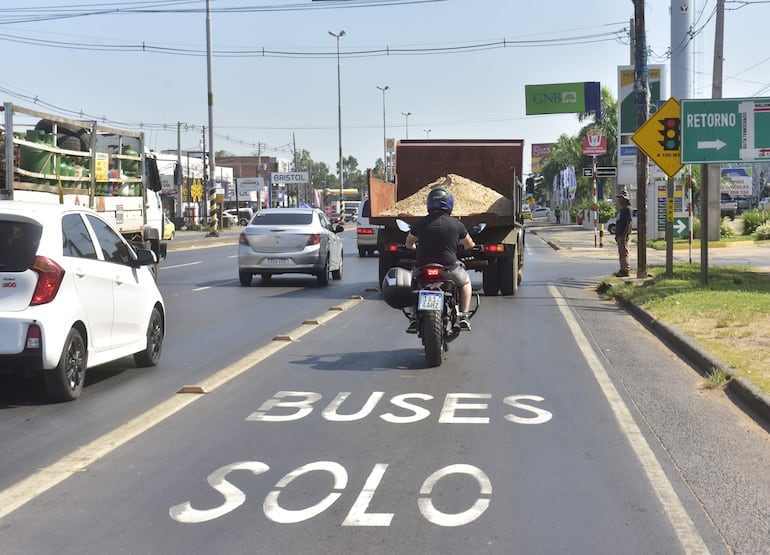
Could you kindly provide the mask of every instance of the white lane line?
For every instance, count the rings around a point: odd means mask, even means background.
[[[200,264],[203,262],[201,261],[197,261],[199,262],[194,262],[182,264],[166,266],[162,266],[162,269],[165,270],[181,268]]]
[[[550,294],[554,297],[563,317],[570,328],[576,342],[608,402],[621,429],[644,470],[666,515],[686,553],[708,553],[709,551],[686,511],[641,431],[608,375],[590,343],[577,322],[573,312],[555,286],[549,285]]]
[[[74,474],[86,470],[88,466],[160,423],[202,397],[202,395],[184,393],[177,394],[124,424],[76,450],[19,482],[0,492],[0,520],[6,516],[65,480]],[[202,391],[210,392],[238,376],[292,343],[289,341],[271,341],[270,343],[252,352],[240,360],[217,372],[196,386]],[[294,339],[302,337],[361,301],[362,297],[355,297],[331,309],[315,320],[313,324],[303,324],[288,334]]]

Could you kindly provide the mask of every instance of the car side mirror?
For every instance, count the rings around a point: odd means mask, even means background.
[[[334,227],[334,232],[337,233],[343,232],[344,231],[344,227],[342,225],[338,224]]]
[[[157,263],[156,257],[152,250],[146,249],[135,249],[136,257],[129,265],[133,267],[137,267],[151,265]]]

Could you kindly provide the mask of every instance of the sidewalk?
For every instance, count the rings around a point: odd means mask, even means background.
[[[527,225],[527,234],[531,233],[539,237],[555,250],[566,256],[575,257],[618,260],[617,250],[614,237],[604,236],[604,247],[594,247],[594,231],[575,224],[551,224],[544,222]],[[630,313],[668,346],[696,369],[701,375],[706,376],[715,368],[724,368],[732,375],[729,365],[676,328],[658,320],[641,306],[628,302],[622,298],[618,301]],[[762,393],[750,380],[734,375],[727,384],[726,388],[730,394],[748,406],[766,423],[770,423],[770,396]],[[759,259],[766,262],[767,246],[756,247],[748,240],[744,246],[733,244],[736,249],[717,249],[721,256],[726,250],[734,251],[744,248],[753,248]],[[652,249],[647,250],[647,263],[652,265],[665,263],[665,252]],[[632,266],[636,259],[636,243],[632,243]],[[751,264],[759,271],[766,271],[768,267]],[[600,241],[597,234],[596,244],[600,245]],[[630,274],[636,275],[633,266]]]

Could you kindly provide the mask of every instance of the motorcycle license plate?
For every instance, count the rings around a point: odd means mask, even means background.
[[[443,291],[424,290],[420,290],[418,297],[418,310],[439,311],[443,311],[444,295]]]

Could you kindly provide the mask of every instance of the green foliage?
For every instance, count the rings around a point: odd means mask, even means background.
[[[722,218],[720,221],[720,237],[733,237],[735,234],[735,232],[728,222],[728,218]]]
[[[755,239],[760,240],[770,240],[770,220],[757,227],[754,233]]]
[[[765,223],[770,222],[770,211],[762,210],[750,210],[743,213],[744,230],[743,235],[753,235],[756,230]]]

